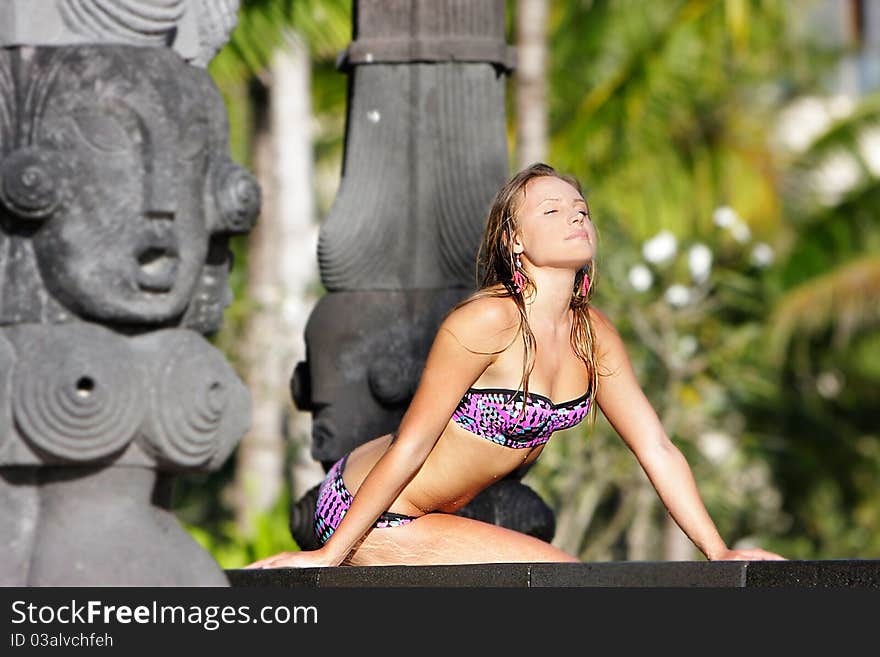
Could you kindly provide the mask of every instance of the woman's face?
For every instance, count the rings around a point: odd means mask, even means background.
[[[522,258],[536,266],[577,270],[588,264],[596,254],[596,232],[589,215],[589,209],[582,195],[570,184],[556,177],[543,176],[531,180],[526,184],[516,214],[517,231],[514,240],[514,252],[522,254]]]

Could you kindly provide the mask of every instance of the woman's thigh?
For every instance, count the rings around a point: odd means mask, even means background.
[[[576,558],[542,540],[523,533],[480,521],[444,513],[429,513],[403,526],[372,529],[344,562],[348,565],[360,566],[375,565],[417,565],[516,562],[577,562]]]

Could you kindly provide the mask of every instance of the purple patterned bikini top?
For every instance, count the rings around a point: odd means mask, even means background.
[[[517,419],[521,411],[523,392],[504,388],[469,388],[452,414],[452,418],[459,426],[476,435],[503,446],[515,448],[529,448],[546,443],[554,431],[570,428],[581,422],[590,410],[589,390],[577,399],[555,404],[548,397],[530,392],[524,416],[521,420]]]

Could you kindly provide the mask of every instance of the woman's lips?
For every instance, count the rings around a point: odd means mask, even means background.
[[[589,233],[585,230],[581,230],[573,233],[566,237],[566,240],[577,239],[584,239],[589,240]]]

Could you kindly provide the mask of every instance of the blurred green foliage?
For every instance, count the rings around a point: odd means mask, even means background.
[[[182,520],[181,524],[199,544],[211,554],[223,569],[236,569],[269,555],[298,549],[291,537],[288,527],[290,496],[286,490],[269,512],[258,514],[255,518],[253,536],[243,537],[231,519],[224,519],[209,530],[200,524],[191,524]]]

